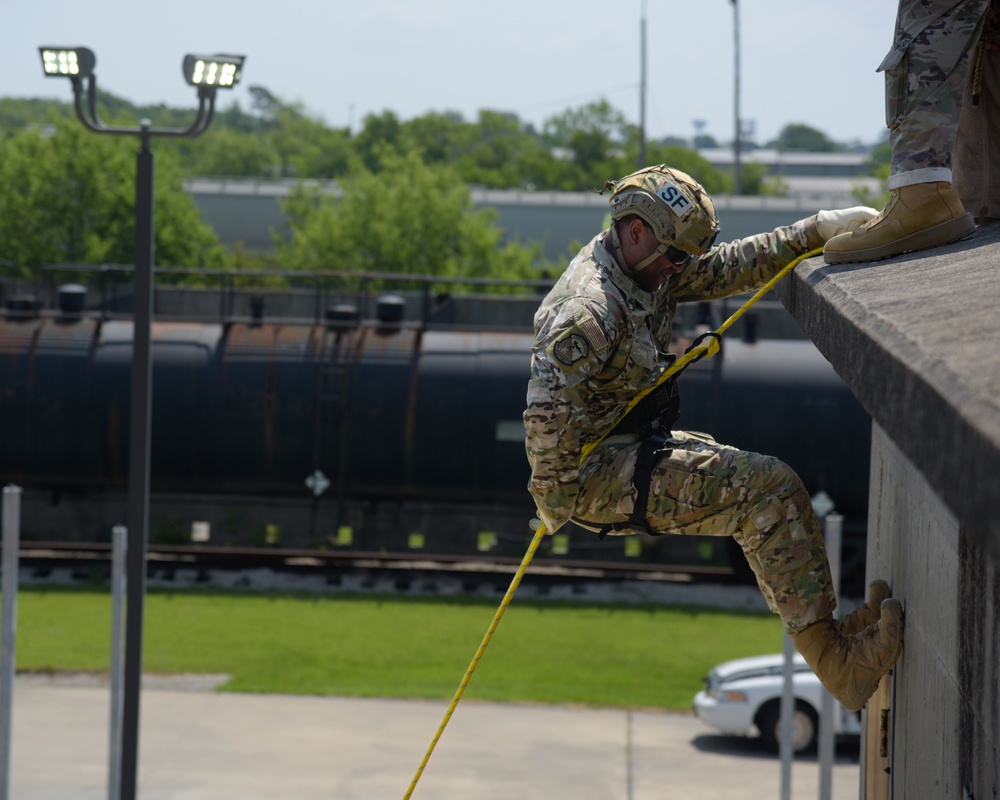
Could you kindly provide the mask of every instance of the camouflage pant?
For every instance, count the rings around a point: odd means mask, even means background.
[[[672,450],[658,458],[652,471],[646,522],[656,533],[723,536],[733,536],[742,548],[771,610],[780,615],[787,630],[794,632],[835,611],[835,600],[822,532],[812,510],[810,497],[796,474],[778,459],[721,445],[705,434],[675,431],[665,445]],[[577,518],[603,524],[626,521],[633,510],[636,493],[632,480],[639,443],[605,442],[591,455],[580,471],[581,492],[575,509]]]
[[[966,88],[956,139],[954,161],[954,186],[966,210],[981,224],[988,220],[1000,219],[1000,0],[992,0]]]
[[[892,153],[891,176],[888,183],[890,190],[913,183],[941,180],[952,181],[952,162],[963,97],[973,51],[980,35],[989,0],[900,0],[893,47],[879,68],[885,75],[886,114]]]

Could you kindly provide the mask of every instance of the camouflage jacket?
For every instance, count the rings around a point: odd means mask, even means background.
[[[540,517],[550,532],[558,530],[575,512],[582,448],[606,436],[623,414],[628,403],[640,391],[653,385],[672,359],[667,351],[677,303],[715,299],[757,289],[797,256],[823,245],[814,216],[784,228],[714,247],[655,292],[644,291],[618,264],[611,248],[609,231],[602,232],[579,252],[537,310],[534,320],[535,333],[524,423],[526,430],[526,449],[532,472],[528,487],[536,503]],[[600,445],[589,456],[599,457]]]

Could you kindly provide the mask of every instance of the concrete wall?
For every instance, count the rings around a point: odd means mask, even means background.
[[[1000,306],[1000,222],[982,227],[963,242],[874,264],[827,266],[819,258],[803,263],[779,292],[787,308],[852,389],[874,421],[869,510],[867,578],[885,577],[904,605],[905,635],[901,659],[866,710],[862,794],[865,798],[951,798],[969,800],[1000,798],[1000,415],[1000,352],[997,347],[996,309]]]
[[[997,738],[1000,633],[1000,587],[995,569],[962,532],[959,523],[928,482],[878,425],[873,430],[871,497],[867,562],[870,576],[886,576],[905,608],[905,650],[901,666],[895,670],[890,733],[890,798],[995,798],[1000,784],[1000,742]],[[866,736],[865,762],[877,769],[878,735]]]

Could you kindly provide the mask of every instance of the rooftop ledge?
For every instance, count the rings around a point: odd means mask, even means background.
[[[803,262],[777,289],[780,299],[878,424],[921,473],[958,520],[963,534],[976,542],[996,566],[1000,566],[1000,222],[990,222],[958,243],[867,264],[827,265],[820,256]]]

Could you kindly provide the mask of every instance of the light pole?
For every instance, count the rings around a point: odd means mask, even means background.
[[[646,158],[646,103],[647,81],[646,34],[646,2],[643,0],[642,7],[642,14],[640,24],[640,113],[638,170],[647,167]]]
[[[740,118],[740,49],[738,0],[731,0],[734,18],[734,142],[733,146],[734,156],[734,182],[733,195],[741,195],[741,140],[742,130]]]
[[[153,128],[148,120],[142,120],[138,128],[105,125],[98,112],[94,53],[87,48],[39,47],[45,76],[69,78],[72,83],[76,116],[87,129],[100,134],[138,136],[141,142],[137,156],[135,192],[135,242],[132,381],[131,386],[127,530],[125,655],[119,771],[112,779],[110,797],[134,800],[136,789],[143,630],[150,471],[150,435],[152,367],[150,355],[154,252],[154,158],[149,146],[151,137],[196,137],[207,129],[214,114],[216,89],[234,87],[241,75],[244,56],[185,56],[182,71],[187,82],[198,89],[199,106],[196,117],[188,129]]]

